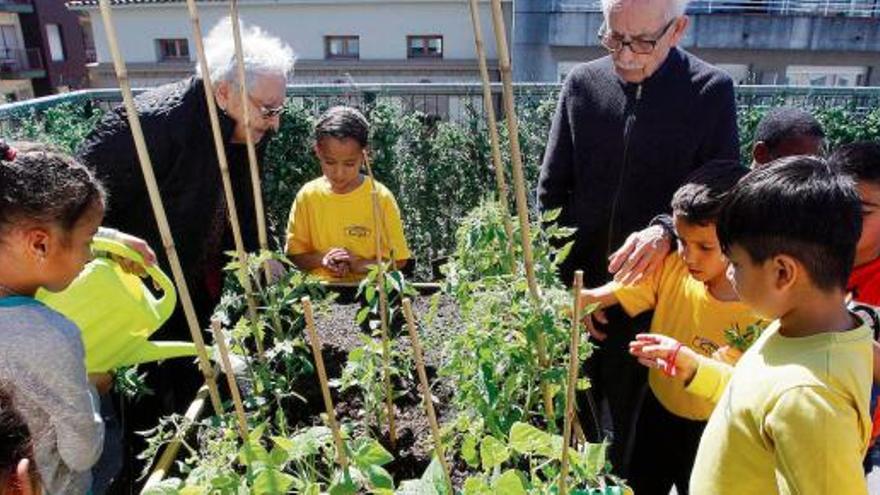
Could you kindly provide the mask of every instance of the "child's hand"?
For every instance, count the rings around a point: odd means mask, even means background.
[[[113,383],[113,376],[109,373],[89,373],[88,378],[89,382],[94,385],[97,391],[102,395],[108,393],[112,387]]]
[[[340,278],[346,276],[350,270],[350,263],[351,255],[345,248],[331,248],[324,256],[322,260],[322,265],[330,271],[335,276]]]
[[[661,369],[668,376],[682,379],[687,383],[693,378],[698,366],[698,357],[696,353],[673,338],[657,334],[638,334],[635,340],[629,344],[631,354],[638,358],[639,362],[648,367]]]
[[[596,329],[596,323],[606,325],[608,321],[602,308],[596,308],[592,313],[583,317],[583,323],[593,338],[599,341],[603,341],[607,338],[607,334]],[[580,301],[581,305],[581,311],[585,310],[588,306],[598,302],[598,298],[593,295],[590,289],[584,289],[581,293]]]
[[[374,259],[365,258],[357,256],[352,254],[349,262],[350,268],[352,272],[358,274],[362,274],[368,272],[371,266],[376,263]]]

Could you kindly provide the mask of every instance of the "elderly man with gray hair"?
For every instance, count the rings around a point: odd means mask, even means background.
[[[200,322],[204,326],[220,299],[225,250],[233,249],[219,166],[209,119],[203,74],[198,73],[193,77],[146,91],[134,99],[175,242]],[[245,126],[239,87],[231,23],[228,18],[219,22],[205,39],[206,55],[226,151],[243,238],[248,251],[258,249],[256,221],[246,148],[246,133],[250,133],[257,147],[257,158],[262,159],[270,133],[277,130],[286,95],[286,84],[294,63],[294,53],[287,44],[254,26],[241,26],[247,97],[251,118],[249,127]],[[161,239],[153,216],[124,107],[120,106],[105,115],[94,131],[87,137],[79,152],[80,159],[95,171],[109,192],[106,225],[145,238],[152,246],[162,246]],[[139,407],[155,418],[161,413],[182,412],[199,387],[200,375],[190,360],[175,360],[149,370],[149,379],[160,403]],[[158,339],[187,340],[191,337],[180,307],[157,334]],[[159,264],[167,271],[169,266],[163,250],[159,250]]]
[[[669,210],[672,195],[694,169],[716,160],[739,160],[739,150],[732,78],[678,47],[690,22],[685,14],[687,0],[601,0],[605,22],[598,34],[600,42],[610,55],[575,67],[564,82],[542,165],[537,192],[541,210],[561,208],[561,222],[577,228],[574,247],[561,272],[564,281],[570,282],[574,269],[584,269],[587,286],[596,287],[609,280],[609,258],[631,233],[649,224],[653,218]],[[601,328],[607,336],[586,366],[593,383],[590,403],[581,406],[585,425],[595,437],[612,437],[611,460],[618,473],[629,476],[637,493],[656,493],[650,479],[657,473],[637,464],[628,469],[636,421],[645,381],[644,372],[626,350],[636,330],[647,330],[650,315],[632,321],[621,311],[606,313],[609,323]],[[668,475],[690,466],[676,466],[672,455],[650,460]],[[660,225],[637,240],[644,244],[666,242]],[[669,441],[661,441],[673,451],[683,438],[672,432]],[[622,258],[632,253],[635,260],[642,250],[628,248]],[[700,433],[691,431],[687,437],[697,443]],[[650,433],[660,434],[664,424]],[[668,479],[656,480],[667,487]],[[644,401],[656,400],[647,393]],[[682,474],[686,490],[688,477]]]

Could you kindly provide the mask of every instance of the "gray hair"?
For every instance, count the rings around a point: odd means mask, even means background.
[[[668,8],[668,16],[670,19],[676,17],[684,15],[688,4],[690,0],[667,0],[669,5]],[[603,14],[606,20],[608,19],[611,9],[621,0],[601,0],[601,6]]]
[[[293,68],[295,55],[291,47],[280,39],[269,34],[259,27],[245,25],[242,21],[240,29],[246,88],[251,88],[257,76],[279,75],[287,79]],[[238,70],[231,19],[226,16],[213,27],[204,41],[206,58],[211,82],[216,83],[225,81],[237,86],[238,82]],[[197,75],[202,76],[200,67],[197,63]]]

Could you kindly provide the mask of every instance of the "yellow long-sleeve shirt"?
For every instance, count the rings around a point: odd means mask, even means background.
[[[862,464],[871,429],[871,420],[868,409],[872,375],[871,330],[865,325],[851,331],[819,334],[801,338],[788,338],[779,334],[779,323],[774,321],[744,355],[735,368],[707,358],[701,358],[698,369],[687,390],[718,403],[703,434],[690,480],[690,492],[695,495],[760,494],[867,494]]]
[[[721,301],[712,296],[705,284],[690,276],[687,267],[678,254],[672,253],[664,261],[663,267],[642,283],[631,286],[615,286],[614,295],[628,315],[633,316],[649,310],[654,310],[650,328],[651,332],[670,336],[708,357],[721,346],[725,344],[724,331],[737,325],[745,327],[758,321],[751,309],[740,301]],[[714,403],[685,391],[682,381],[665,376],[659,369],[650,369],[649,374],[649,385],[655,396],[665,409],[678,416],[693,420],[706,421],[714,408]]]
[[[307,183],[299,191],[291,208],[288,222],[286,251],[288,255],[294,255],[313,252],[325,252],[334,247],[343,248],[360,257],[372,259],[376,257],[376,233],[371,194],[372,188],[371,179],[366,179],[354,190],[345,194],[334,193],[328,180],[322,176]],[[410,259],[411,255],[404,234],[400,212],[393,194],[382,184],[377,181],[376,186],[382,215],[381,222],[382,255],[386,260],[393,255],[395,261]],[[346,279],[336,279],[329,270],[319,267],[311,272],[324,280],[358,281],[362,275],[350,274]]]

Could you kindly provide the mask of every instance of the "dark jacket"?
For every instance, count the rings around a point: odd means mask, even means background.
[[[219,300],[216,286],[224,260],[222,251],[234,249],[228,220],[221,216],[220,241],[206,246],[225,201],[221,177],[201,79],[194,77],[153,89],[137,96],[135,103],[176,248],[192,294],[203,318]],[[153,213],[124,107],[120,106],[106,114],[96,128],[86,139],[79,153],[81,160],[94,170],[107,189],[109,197],[105,224],[147,240],[159,255],[161,267],[171,274]],[[245,145],[229,144],[236,122],[220,111],[220,125],[226,150],[242,235],[248,252],[258,249],[257,230],[249,168]],[[257,148],[258,158],[262,163],[266,139]],[[205,298],[206,284],[214,285]]]
[[[629,234],[646,226],[653,217],[669,210],[672,196],[691,171],[713,159],[740,159],[733,85],[729,76],[681,49],[673,48],[664,62],[650,78],[639,85],[623,82],[616,73],[610,56],[577,66],[564,82],[542,165],[537,192],[541,210],[562,208],[561,222],[578,229],[573,250],[562,270],[563,281],[570,282],[574,268],[584,268],[588,286],[598,285],[608,280],[607,256],[620,246]]]

